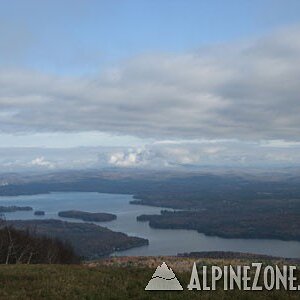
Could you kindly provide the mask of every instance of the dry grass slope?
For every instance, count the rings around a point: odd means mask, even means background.
[[[190,259],[163,257],[157,258],[116,258],[80,265],[2,265],[0,269],[0,299],[20,299],[24,300],[47,299],[62,299],[66,300],[71,299],[108,299],[140,299],[187,299],[191,300],[196,299],[288,299],[299,299],[299,292],[274,291],[252,292],[235,291],[225,292],[220,289],[213,292],[203,292],[199,291],[191,292],[186,290],[190,277],[190,267],[193,261]],[[145,286],[151,277],[158,263],[162,263],[162,260],[172,267],[178,278],[185,290],[180,292],[156,292],[144,291]],[[246,263],[248,261],[238,262],[222,260],[207,260],[202,259],[200,263],[209,265],[213,264]]]

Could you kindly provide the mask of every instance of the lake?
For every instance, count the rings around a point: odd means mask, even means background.
[[[7,196],[0,197],[0,206],[7,206],[13,205],[22,206],[31,206],[35,210],[45,210],[46,216],[35,216],[33,211],[23,211],[10,213],[6,213],[6,219],[44,219],[49,218],[80,222],[79,220],[58,217],[57,212],[64,210],[80,210],[92,212],[109,212],[117,215],[117,220],[107,222],[95,223],[113,230],[123,232],[134,236],[143,237],[149,239],[149,245],[114,253],[112,254],[117,256],[126,255],[139,256],[162,255],[175,255],[179,253],[197,251],[228,251],[247,252],[277,256],[300,258],[300,242],[294,241],[286,241],[259,239],[227,239],[216,237],[210,237],[192,230],[151,229],[147,222],[136,222],[136,216],[143,214],[159,214],[162,208],[128,204],[133,199],[131,195],[108,194],[104,194],[88,192],[67,192],[62,193],[56,193],[37,195],[11,197]]]

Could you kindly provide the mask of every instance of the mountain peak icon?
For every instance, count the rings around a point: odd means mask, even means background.
[[[168,267],[166,263],[164,262],[159,266],[158,266],[151,279],[147,285],[145,289],[146,290],[183,290],[183,289],[180,283],[176,277],[172,269]]]

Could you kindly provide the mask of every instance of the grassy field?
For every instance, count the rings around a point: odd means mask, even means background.
[[[104,262],[97,262],[84,265],[4,265],[0,266],[0,299],[18,299],[22,300],[31,299],[122,299],[221,299],[299,299],[300,291],[295,292],[279,291],[246,292],[236,290],[228,292],[220,289],[212,292],[194,291],[189,291],[185,288],[189,282],[191,269],[189,267],[192,261],[188,261],[183,264],[183,268],[174,262],[166,260],[173,268],[179,280],[184,288],[184,291],[178,292],[166,292],[144,291],[145,286],[150,279],[155,269],[152,265],[156,264],[155,260],[146,261],[137,264],[131,261],[121,260],[116,259]],[[219,265],[223,265],[227,261],[222,260]],[[211,264],[212,260],[206,263]]]

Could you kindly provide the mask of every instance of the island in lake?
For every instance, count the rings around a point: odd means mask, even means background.
[[[75,210],[70,210],[66,211],[60,211],[58,214],[59,217],[70,218],[79,219],[84,221],[97,222],[105,222],[114,220],[118,217],[116,215],[108,213],[98,213],[100,212],[94,213],[81,211]]]
[[[86,259],[95,259],[107,255],[116,251],[119,251],[141,246],[147,245],[150,243],[147,239],[131,236],[120,232],[116,232],[101,226],[89,223],[81,223],[67,222],[59,220],[48,219],[46,220],[17,220],[7,221],[7,224],[12,226],[17,229],[26,230],[35,234],[39,235],[59,238],[59,239],[70,243],[74,249],[76,254]]]
[[[45,215],[45,211],[38,210],[34,212],[34,215],[40,216],[44,216]]]
[[[28,206],[0,206],[0,213],[6,213],[20,211],[32,211],[33,209],[32,207]]]

